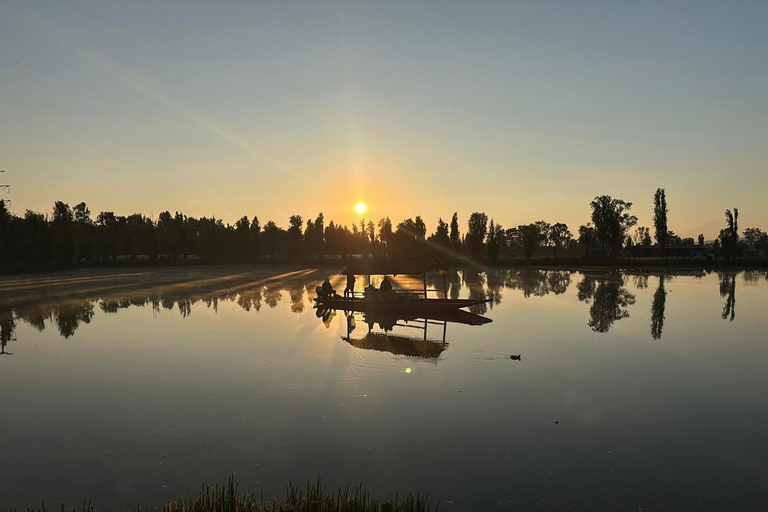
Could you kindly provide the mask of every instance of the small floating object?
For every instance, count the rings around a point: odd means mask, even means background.
[[[520,354],[514,355],[514,354],[510,356],[510,359],[515,360],[521,360],[521,356]]]

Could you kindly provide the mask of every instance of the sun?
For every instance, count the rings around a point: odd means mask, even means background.
[[[366,212],[367,208],[366,204],[362,202],[358,202],[355,206],[355,211],[359,214],[363,214]]]

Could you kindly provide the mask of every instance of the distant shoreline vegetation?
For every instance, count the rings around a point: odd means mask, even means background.
[[[577,228],[575,235],[566,224],[541,221],[505,229],[482,212],[471,213],[462,232],[456,212],[448,223],[439,218],[434,232],[428,235],[424,220],[419,215],[394,225],[388,216],[375,221],[365,219],[348,227],[325,221],[323,214],[306,221],[299,215],[290,216],[286,230],[270,219],[263,226],[257,217],[242,217],[233,226],[213,217],[196,218],[166,211],[154,219],[138,214],[118,216],[108,211],[99,213],[94,219],[85,202],[72,206],[56,200],[51,216],[27,210],[23,217],[9,214],[4,202],[0,201],[0,273],[15,273],[95,266],[261,263],[337,262],[352,258],[372,257],[389,258],[434,257],[450,263],[500,265],[643,267],[762,267],[767,265],[768,233],[753,227],[738,231],[738,208],[725,211],[725,226],[715,240],[706,242],[702,233],[697,239],[680,237],[666,227],[668,210],[664,188],[654,194],[654,229],[638,226],[636,217],[630,214],[632,203],[606,196],[598,196],[591,203],[591,222]]]

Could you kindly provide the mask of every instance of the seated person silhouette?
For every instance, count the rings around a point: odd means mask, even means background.
[[[380,294],[385,300],[390,301],[397,301],[397,295],[393,288],[392,284],[388,276],[385,276],[381,283],[380,288]]]
[[[318,287],[319,289],[319,293],[320,297],[327,298],[331,298],[336,294],[328,278],[323,281],[322,286]]]

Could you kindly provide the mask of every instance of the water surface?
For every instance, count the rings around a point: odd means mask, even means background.
[[[768,501],[768,440],[766,313],[768,278],[763,272],[663,274],[548,270],[464,270],[447,275],[449,297],[491,297],[492,302],[472,309],[493,322],[478,326],[454,323],[407,321],[368,325],[363,315],[331,314],[318,318],[310,299],[327,270],[279,267],[227,267],[171,270],[83,271],[2,279],[0,286],[0,455],[0,500],[4,507],[80,502],[87,494],[103,510],[159,502],[196,490],[200,481],[223,481],[233,472],[244,487],[264,490],[265,497],[280,496],[289,477],[298,482],[321,473],[330,485],[363,481],[373,492],[429,490],[445,510],[761,510]],[[420,282],[400,277],[398,286],[419,288]],[[440,276],[429,285],[443,287]]]

